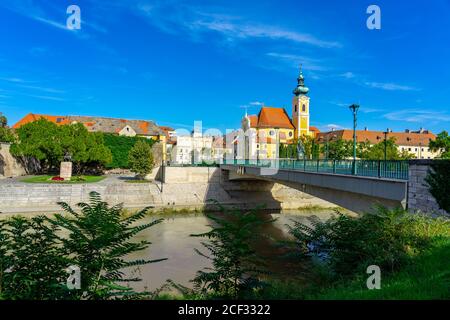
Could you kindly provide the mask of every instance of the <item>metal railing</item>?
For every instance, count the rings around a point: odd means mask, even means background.
[[[356,174],[353,173],[353,160],[303,160],[283,159],[253,160],[245,159],[227,159],[222,163],[232,165],[240,165],[273,168],[309,172],[350,175],[383,178],[389,179],[408,180],[409,165],[407,161],[360,160],[355,160]]]

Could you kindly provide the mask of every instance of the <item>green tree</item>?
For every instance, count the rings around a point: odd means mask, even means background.
[[[16,138],[13,132],[9,128],[5,127],[0,127],[0,142],[12,143],[16,141]]]
[[[342,139],[338,139],[338,140],[328,142],[328,147],[327,146],[326,144],[322,144],[322,152],[324,155],[327,151],[326,148],[328,148],[328,153],[328,159],[337,160],[341,160],[352,157],[353,151],[353,142],[351,141],[347,141]]]
[[[18,138],[18,141],[11,146],[11,153],[16,156],[34,158],[40,162],[43,171],[47,171],[56,170],[66,154],[70,155],[75,165],[76,170],[79,171],[89,166],[102,166],[111,161],[111,151],[104,145],[101,133],[89,133],[85,127],[81,124],[75,124],[59,126],[45,119],[40,119],[36,121],[28,123],[16,130]]]
[[[436,200],[439,205],[439,207],[449,213],[450,213],[450,160],[441,160],[437,161],[434,161],[428,174],[425,180],[428,185],[430,192]]]
[[[151,148],[148,144],[141,140],[137,142],[131,150],[130,150],[128,162],[132,172],[136,173],[139,178],[143,179],[147,174],[151,173],[154,166],[153,154]]]
[[[4,116],[0,111],[0,127],[2,128],[6,128],[8,123],[6,116]]]
[[[438,152],[442,150],[442,153],[440,154],[440,158],[445,159],[450,159],[450,137],[447,131],[442,131],[442,132],[438,134],[436,140],[430,140],[429,144],[429,148],[434,152]]]
[[[15,137],[13,133],[10,128],[9,129],[7,125],[8,123],[6,116],[5,116],[0,113],[0,142],[5,142],[10,143],[15,141]]]
[[[257,214],[257,209],[245,212],[237,209],[233,209],[229,210],[219,206],[222,214],[207,214],[207,217],[213,222],[212,229],[208,232],[201,234],[196,234],[191,236],[204,238],[210,240],[207,242],[202,242],[203,247],[210,253],[205,253],[197,249],[195,251],[202,256],[212,261],[212,267],[208,268],[203,271],[198,271],[196,276],[192,281],[194,284],[194,290],[199,294],[203,296],[213,295],[221,297],[238,299],[261,285],[258,277],[265,272],[264,263],[257,255],[251,245],[260,235],[259,229],[263,224],[272,222],[274,220],[265,220],[262,216]]]
[[[137,137],[119,136],[120,135],[105,133],[107,134],[103,134],[104,140],[105,145],[109,148],[112,154],[112,161],[105,166],[108,168],[122,168],[127,169],[129,168],[128,157],[130,151],[138,141],[143,141],[152,146],[155,144],[155,140],[151,139],[146,139],[141,137]]]
[[[406,151],[399,152],[398,146],[395,142],[395,138],[390,138],[385,141],[381,141],[380,143],[372,145],[366,145],[360,149],[360,154],[358,155],[361,159],[370,160],[385,160],[385,145],[386,147],[386,160],[405,160],[409,159],[414,158],[414,155]]]
[[[97,132],[95,133],[90,133],[83,124],[77,123],[78,124],[66,125],[59,127],[60,135],[60,143],[64,154],[70,154],[76,170],[79,173],[83,171],[87,168],[103,167],[104,166],[112,161],[111,151],[104,145],[103,134]]]

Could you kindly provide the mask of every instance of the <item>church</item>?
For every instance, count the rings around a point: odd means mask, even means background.
[[[302,136],[309,136],[314,138],[319,131],[316,127],[310,126],[310,98],[308,97],[309,89],[305,84],[301,66],[300,71],[297,81],[297,85],[293,92],[291,117],[284,108],[280,108],[263,106],[257,115],[245,115],[241,123],[242,130],[245,132],[245,138],[244,155],[245,159],[274,159],[278,158],[278,144],[290,144],[297,140]]]

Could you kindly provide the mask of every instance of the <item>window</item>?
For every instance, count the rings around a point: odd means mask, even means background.
[[[269,133],[270,136],[274,136],[275,134],[274,130],[270,130]]]
[[[306,106],[304,103],[302,106],[302,112],[306,112]]]
[[[408,148],[408,151],[411,151],[411,148]]]
[[[293,135],[293,133],[291,132],[289,132],[289,137],[292,137]]]
[[[294,112],[297,112],[297,103],[294,108]]]

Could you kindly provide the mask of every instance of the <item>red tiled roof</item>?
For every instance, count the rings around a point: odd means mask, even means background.
[[[42,118],[46,119],[58,125],[70,124],[75,122],[84,124],[90,131],[97,132],[116,133],[121,131],[127,125],[134,129],[138,135],[162,135],[163,131],[157,127],[155,123],[151,121],[139,120],[131,120],[112,118],[84,116],[64,116],[42,115],[29,113],[12,127],[16,129],[26,124]]]
[[[258,128],[281,128],[294,129],[290,119],[284,108],[262,107],[260,112],[258,116]]]
[[[391,132],[387,134],[387,139],[394,138],[397,145],[404,146],[408,146],[427,145],[430,140],[435,140],[436,136],[430,132],[425,133],[409,132]],[[353,140],[353,130],[337,130],[337,131],[318,133],[317,138],[318,140],[327,141],[325,140],[332,141],[340,139],[347,140]],[[372,144],[376,144],[384,140],[384,135],[383,131],[379,131],[357,130],[356,133],[357,138],[357,142],[364,142],[368,141]]]

